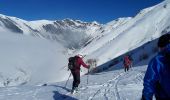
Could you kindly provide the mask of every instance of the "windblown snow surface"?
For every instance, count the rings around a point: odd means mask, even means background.
[[[142,84],[143,82],[143,77],[145,73],[146,67],[147,66],[139,66],[131,68],[130,71],[126,72],[122,69],[111,71],[107,71],[99,73],[96,73],[92,75],[85,75],[81,77],[81,83],[79,87],[79,92],[71,95],[70,90],[72,85],[72,81],[70,78],[66,87],[65,86],[66,81],[58,83],[47,84],[47,86],[24,86],[0,88],[1,89],[0,94],[0,100],[140,100],[143,86]],[[88,82],[87,84],[87,80],[88,78]]]

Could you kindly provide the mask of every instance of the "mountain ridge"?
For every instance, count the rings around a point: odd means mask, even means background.
[[[106,33],[105,30],[108,30],[108,32],[111,28],[106,27],[108,26],[112,27],[115,24],[119,23],[120,20],[115,20],[115,23],[110,23],[110,25],[104,25],[99,23],[95,21],[91,22],[85,22],[78,20],[74,20],[67,18],[68,19],[58,20],[53,20],[55,21],[47,20],[28,21],[16,17],[12,17],[0,14],[0,27],[3,27],[4,29],[5,30],[17,33],[28,35],[36,36],[47,39],[51,40],[56,41],[64,45],[65,47],[70,49],[71,48],[78,49],[82,47],[82,45],[86,43],[91,39],[95,37],[101,33]],[[74,36],[75,35],[79,38],[75,38]],[[126,18],[122,18],[122,19],[126,20]],[[72,38],[74,39],[69,39]]]

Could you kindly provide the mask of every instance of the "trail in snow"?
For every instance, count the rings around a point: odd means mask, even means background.
[[[87,76],[85,75],[81,77],[81,82],[80,87],[78,93],[72,94],[69,92],[71,88],[72,82],[72,80],[69,80],[67,87],[64,87],[65,83],[65,80],[64,82],[49,84],[46,86],[27,86],[11,87],[1,88],[0,95],[0,100],[140,100],[141,97],[143,78],[146,68],[146,66],[141,66],[133,69],[128,72],[124,72],[124,70],[123,69],[119,70],[105,72],[93,74],[94,75],[89,75],[89,84],[87,84]]]
[[[109,80],[105,83],[99,86],[102,87],[98,89],[94,94],[95,95],[90,96],[88,100],[93,100],[91,99],[95,98],[96,95],[99,95],[99,92],[103,91],[102,89],[104,89],[104,98],[105,96],[106,100],[108,99],[107,94],[111,92],[111,89],[110,88],[114,87],[114,91],[113,91],[115,99],[116,100],[118,100],[120,97],[118,91],[117,86],[119,79],[119,77],[127,73],[122,73],[118,75],[114,78],[110,80]],[[106,87],[108,88],[103,88]]]
[[[80,100],[135,100],[140,99],[141,95],[141,93],[143,86],[142,87],[143,82],[143,78],[145,70],[145,68],[143,69],[137,68],[132,69],[128,72],[125,73],[123,70],[118,71],[108,72],[108,73],[112,74],[112,76],[108,75],[108,77],[104,77],[108,80],[101,84],[96,84],[95,81],[90,83],[92,84],[91,85],[87,85],[81,86],[78,93],[74,95],[70,95]],[[96,78],[96,79],[94,77],[94,80],[98,79],[100,77],[102,77],[102,73],[101,75]],[[111,78],[110,80],[109,76],[113,78]]]

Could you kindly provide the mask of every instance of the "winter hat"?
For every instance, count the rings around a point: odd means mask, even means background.
[[[158,47],[164,47],[170,43],[170,32],[168,32],[168,33],[163,35],[159,38],[158,43],[157,42]]]

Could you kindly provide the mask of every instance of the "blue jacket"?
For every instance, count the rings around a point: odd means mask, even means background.
[[[170,100],[170,44],[166,46],[164,50],[160,51],[150,62],[147,69],[144,79],[144,83],[143,96],[145,99],[143,100],[152,100],[153,95],[155,95],[156,99],[159,100],[167,99]]]

